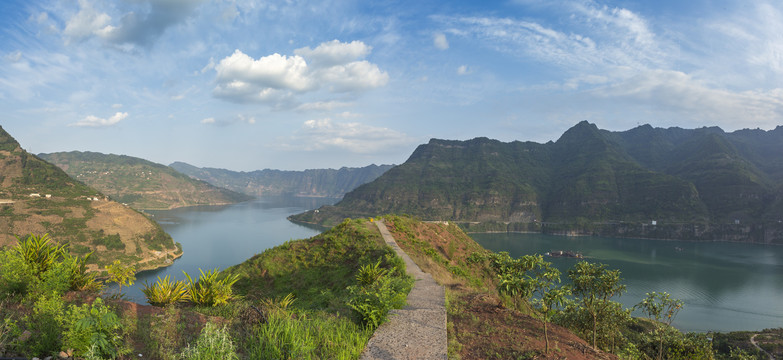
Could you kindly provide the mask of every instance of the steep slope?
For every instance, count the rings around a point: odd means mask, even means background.
[[[508,219],[519,222],[530,222],[541,218],[537,195],[549,176],[543,165],[548,157],[547,151],[539,144],[518,142],[507,144],[484,138],[478,138],[468,141],[449,141],[432,139],[428,144],[419,146],[405,163],[390,170],[375,181],[364,185],[345,195],[339,206],[361,214],[369,215],[383,213],[406,213],[432,219],[482,221],[501,221]]]
[[[266,169],[249,172],[239,172],[222,169],[208,168],[200,168],[181,162],[174,162],[170,167],[191,177],[205,181],[213,185],[252,196],[286,195],[341,198],[345,193],[365,183],[372,181],[394,166],[392,165],[370,165],[362,168],[320,169],[313,169],[301,171],[287,171]]]
[[[58,166],[71,176],[99,190],[113,199],[137,209],[170,209],[180,207],[200,205],[224,205],[249,200],[249,196],[213,186],[203,181],[193,179],[169,167],[138,158],[120,155],[73,151],[38,155],[43,159]]]
[[[554,222],[566,222],[581,218],[592,221],[626,221],[673,220],[702,221],[707,219],[706,207],[701,202],[694,186],[683,180],[643,168],[628,155],[615,143],[602,134],[595,125],[583,121],[567,131],[553,146],[553,180],[547,197],[545,219]]]
[[[783,242],[783,185],[780,155],[783,151],[783,128],[767,131],[743,131],[727,134],[717,127],[689,130],[677,128],[659,129],[643,126],[624,132],[601,131],[593,124],[582,122],[569,129],[558,141],[544,144],[515,142],[508,143],[482,138],[465,141],[432,140],[427,144],[419,146],[407,161],[377,179],[347,194],[340,203],[291,217],[292,220],[330,225],[347,217],[402,213],[415,215],[427,220],[446,220],[459,222],[472,231],[492,230],[539,231],[562,233],[693,239],[719,239],[735,241]]]
[[[47,233],[55,240],[62,243],[70,242],[72,252],[80,254],[95,251],[90,265],[92,269],[100,268],[116,259],[136,265],[139,270],[165,266],[182,252],[168,235],[156,223],[140,213],[113,201],[109,201],[103,194],[69,177],[64,171],[27,152],[7,133],[0,126],[0,247],[16,243],[16,237],[32,233],[39,235]]]

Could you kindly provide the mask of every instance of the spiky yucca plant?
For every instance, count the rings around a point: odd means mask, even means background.
[[[171,281],[168,275],[162,279],[158,276],[158,281],[151,285],[145,281],[141,290],[144,294],[150,304],[156,306],[163,306],[180,302],[185,301],[189,299],[188,288],[184,281]]]
[[[33,266],[36,276],[40,278],[41,274],[47,271],[59,260],[67,253],[66,249],[66,245],[59,245],[52,243],[48,234],[38,237],[31,233],[26,239],[21,239],[17,236],[18,244],[14,249],[24,261]]]
[[[219,269],[218,268],[205,272],[199,268],[201,275],[197,281],[193,280],[190,275],[183,271],[188,280],[188,294],[191,301],[196,304],[211,306],[225,304],[233,298],[232,285],[238,281],[239,277],[237,274],[227,275],[221,279]]]

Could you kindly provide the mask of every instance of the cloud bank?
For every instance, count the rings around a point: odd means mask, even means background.
[[[336,40],[320,44],[315,50],[307,47],[295,50],[293,55],[282,55],[277,53],[255,59],[238,49],[215,65],[216,76],[215,81],[217,85],[213,90],[213,95],[218,98],[237,103],[259,103],[271,105],[275,107],[293,107],[297,102],[294,98],[297,94],[301,94],[324,90],[331,93],[356,93],[384,86],[388,83],[389,75],[377,66],[363,59],[370,53],[371,47],[359,41],[344,43]]]

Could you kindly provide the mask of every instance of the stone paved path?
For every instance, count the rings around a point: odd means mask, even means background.
[[[445,297],[445,288],[436,283],[430,274],[423,272],[396,243],[386,227],[380,220],[376,223],[384,239],[406,263],[407,273],[415,278],[416,282],[407,299],[407,306],[399,310],[391,310],[390,315],[390,320],[379,327],[369,341],[360,360],[391,359],[401,360],[418,359],[447,359],[447,339]]]

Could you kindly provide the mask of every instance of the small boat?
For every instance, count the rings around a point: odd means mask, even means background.
[[[547,256],[554,257],[558,257],[577,258],[582,259],[583,255],[582,254],[577,252],[569,251],[557,250],[559,251],[551,251],[544,254]]]

